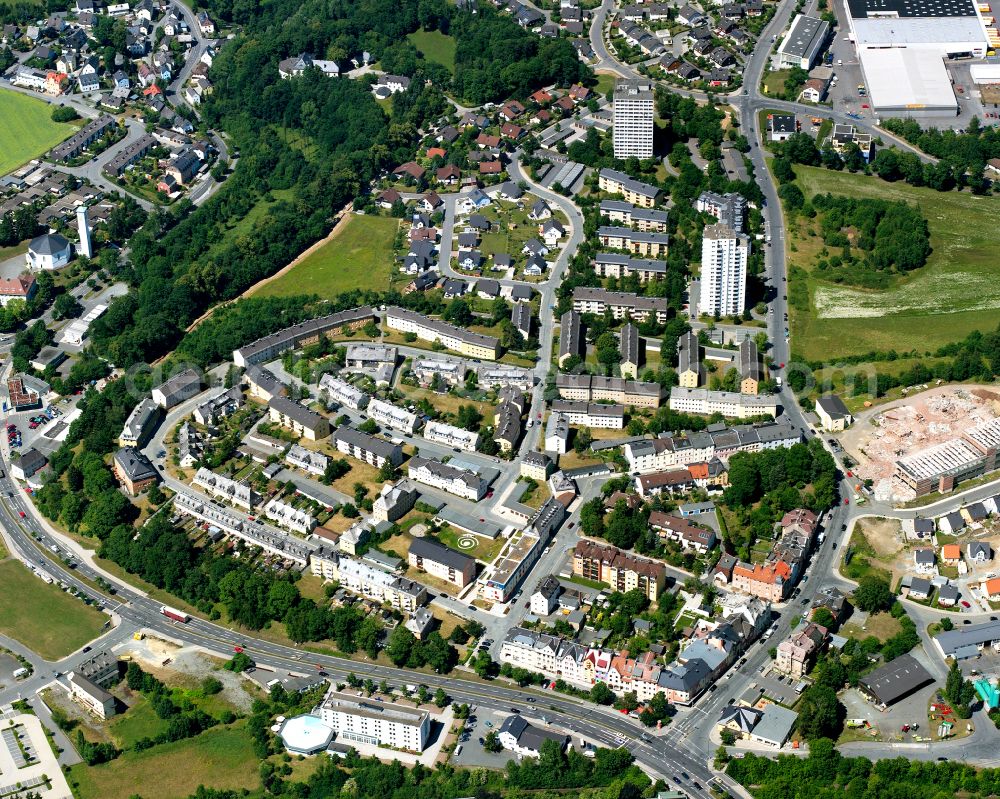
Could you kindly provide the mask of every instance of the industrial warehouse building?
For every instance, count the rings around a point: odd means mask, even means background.
[[[858,686],[860,693],[882,709],[886,708],[932,682],[933,678],[919,662],[911,654],[904,654],[860,679]]]
[[[989,29],[974,0],[845,0],[851,38],[855,42],[872,105],[879,114],[890,116],[926,117],[958,114],[958,103],[944,60],[985,56]]]

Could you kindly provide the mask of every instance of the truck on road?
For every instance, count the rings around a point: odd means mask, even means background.
[[[161,614],[175,621],[186,623],[190,620],[189,614],[183,612],[168,606],[162,606],[160,609]]]

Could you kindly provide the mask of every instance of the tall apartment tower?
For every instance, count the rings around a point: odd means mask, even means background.
[[[699,313],[726,316],[741,314],[745,309],[748,260],[750,246],[748,237],[720,223],[704,227],[702,250]]]
[[[634,156],[641,159],[653,157],[654,94],[651,82],[645,79],[617,80],[613,97],[613,149],[615,158],[628,158]]]
[[[77,208],[77,217],[79,237],[78,254],[85,257],[90,258],[93,256],[93,249],[91,231],[88,208],[82,205]]]

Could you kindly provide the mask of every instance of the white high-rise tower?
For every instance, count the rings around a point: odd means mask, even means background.
[[[651,82],[647,80],[617,80],[613,97],[613,150],[615,158],[625,159],[634,156],[641,159],[650,158],[653,154],[654,94]]]
[[[750,244],[748,237],[722,224],[706,225],[703,235],[701,269],[699,312],[703,314],[730,316],[742,313],[745,309],[747,269]]]
[[[79,238],[78,255],[89,258],[93,257],[93,248],[88,208],[82,205],[77,208],[77,215]]]

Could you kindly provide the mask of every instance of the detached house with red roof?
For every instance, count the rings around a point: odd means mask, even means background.
[[[26,273],[10,279],[0,278],[0,306],[5,306],[13,300],[31,301],[37,290],[36,280],[33,275]]]

